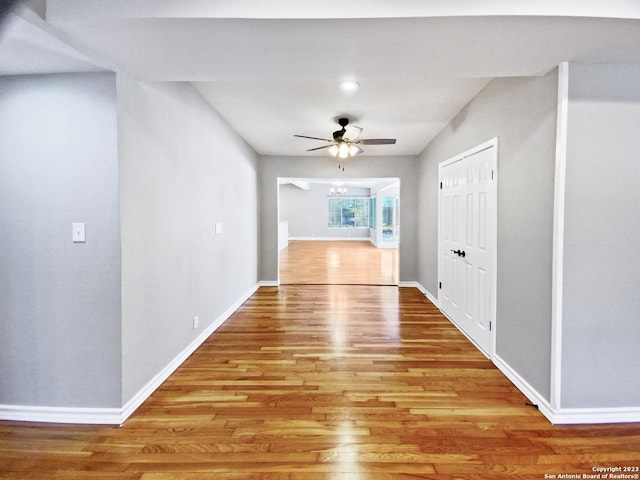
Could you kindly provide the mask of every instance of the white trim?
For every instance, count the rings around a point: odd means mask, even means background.
[[[439,309],[440,309],[438,301],[439,300],[435,297],[429,292],[425,290],[423,293],[431,303]]]
[[[449,317],[446,312],[439,308],[441,314],[449,320],[452,325],[469,340],[469,342],[473,344],[477,349],[481,353],[489,360],[493,360],[492,359],[488,352],[484,351],[476,342],[473,338],[469,336],[466,332],[455,323],[452,318]]]
[[[367,241],[377,248],[382,249],[399,249],[399,242],[386,242],[376,243],[376,239],[370,237],[289,237],[289,241],[336,241]]]
[[[437,299],[422,285],[416,281],[411,282],[399,282],[398,287],[402,288],[409,287],[417,288],[426,298],[438,308],[439,308]]]
[[[288,241],[371,241],[370,236],[354,237],[298,237],[294,237],[290,236]]]
[[[492,360],[496,366],[528,399],[533,404],[537,406],[539,411],[553,424],[591,424],[614,423],[629,423],[640,422],[640,407],[583,408],[575,408],[559,409],[553,408],[551,404],[500,357],[496,354]]]
[[[633,423],[640,422],[640,407],[613,407],[611,408],[584,408],[570,409],[572,408],[561,409],[553,413],[552,424],[591,424],[614,423]]]
[[[101,425],[120,425],[123,421],[121,408],[88,408],[33,406],[7,405],[0,405],[0,420],[57,423],[88,424]]]
[[[522,377],[496,353],[492,360],[494,364],[518,389],[533,404],[537,406],[539,411],[551,422],[553,423],[554,413],[548,401]]]
[[[123,422],[165,381],[171,375],[181,366],[183,362],[205,342],[211,334],[215,332],[237,309],[257,291],[259,284],[257,284],[243,295],[214,321],[189,345],[179,354],[163,369],[129,400],[123,407]]]
[[[446,160],[439,163],[439,168],[444,167],[461,160],[494,147],[498,147],[498,137],[493,137],[493,138],[481,144],[471,148]]]
[[[269,282],[259,282],[235,302],[206,328],[202,333],[129,400],[122,408],[85,408],[63,407],[31,406],[0,405],[0,419],[4,420],[59,423],[121,425],[145,401],[149,398],[152,393],[196,350],[246,301],[262,286]]]
[[[261,281],[258,283],[258,287],[278,287],[280,286],[280,282],[278,281]]]
[[[406,281],[402,282],[402,281],[398,283],[398,287],[401,288],[415,288],[419,290],[423,295],[426,295],[426,290],[419,282],[415,281]]]
[[[564,62],[559,65],[558,72],[558,93],[556,155],[554,189],[553,245],[552,264],[552,314],[551,339],[550,404],[556,410],[561,408],[561,399],[562,347],[562,320],[563,298],[563,262],[566,176],[567,148],[569,69],[568,63]]]

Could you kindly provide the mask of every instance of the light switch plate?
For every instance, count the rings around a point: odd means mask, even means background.
[[[85,228],[85,223],[72,223],[72,239],[74,243],[86,243]]]
[[[215,225],[215,234],[218,235],[222,233],[222,223],[220,222],[216,222]]]

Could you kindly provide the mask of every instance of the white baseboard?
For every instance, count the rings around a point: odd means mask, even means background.
[[[278,281],[261,281],[258,283],[258,287],[276,287],[280,286],[280,282]]]
[[[440,308],[439,306],[438,299],[435,297],[429,292],[425,290],[424,294],[438,309]]]
[[[35,422],[84,424],[109,425],[120,425],[197,349],[247,300],[262,286],[279,286],[279,282],[261,281],[243,295],[210,325],[202,333],[151,380],[121,408],[96,408],[0,405],[0,420]],[[496,366],[539,410],[552,424],[588,424],[640,422],[640,407],[582,408],[570,408],[552,409],[548,401],[542,396],[498,355],[494,354],[492,361]],[[410,287],[417,288],[437,307],[437,301],[419,282],[400,282],[399,287]]]
[[[426,291],[419,282],[413,281],[403,281],[405,282],[400,282],[398,283],[398,287],[403,288],[415,288],[419,290],[424,295]]]
[[[289,237],[289,241],[348,241],[370,241],[370,239],[367,235],[362,237]]]
[[[415,282],[400,282],[398,287],[410,287],[417,288],[422,294],[426,296],[429,301],[439,308],[437,299],[429,292],[418,282],[414,281]]]
[[[615,423],[631,423],[640,422],[640,407],[583,408],[567,408],[553,409],[548,401],[544,398],[516,372],[498,355],[494,355],[493,361],[497,368],[528,398],[531,403],[536,405],[541,413],[553,424],[592,424]]]
[[[261,284],[257,284],[243,295],[214,321],[189,345],[125,404],[123,408],[123,417],[122,424],[165,380],[196,350],[248,299],[256,292]]]
[[[85,408],[63,407],[31,406],[0,405],[0,420],[59,423],[114,425],[121,425],[172,373],[198,348],[247,300],[266,282],[260,282],[243,295],[215,320],[191,343],[141,389],[121,408]]]
[[[640,407],[612,407],[610,408],[563,408],[555,411],[553,415],[552,423],[557,424],[591,424],[614,423],[633,423],[640,422]]]
[[[510,380],[531,403],[537,406],[539,411],[553,424],[553,415],[554,413],[548,401],[543,397],[527,382],[507,363],[496,353],[493,356],[492,361],[497,368]]]
[[[121,408],[85,408],[63,407],[31,406],[7,405],[0,405],[0,420],[34,422],[59,423],[88,424],[103,425],[118,425],[122,423]]]

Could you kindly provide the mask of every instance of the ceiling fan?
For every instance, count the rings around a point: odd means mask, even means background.
[[[304,138],[329,142],[329,145],[325,145],[309,149],[306,151],[313,151],[328,148],[328,151],[332,156],[344,159],[365,152],[359,145],[382,145],[395,144],[397,139],[358,139],[359,136],[363,129],[356,126],[349,126],[349,118],[339,118],[338,121],[341,129],[333,132],[333,140],[316,137],[300,135],[294,135],[295,137]]]

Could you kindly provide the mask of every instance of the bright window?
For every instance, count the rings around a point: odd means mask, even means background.
[[[332,228],[351,228],[358,227],[365,228],[369,226],[369,198],[364,198],[343,197],[339,198],[328,198],[329,214],[329,219],[328,226]]]
[[[369,223],[369,227],[375,230],[376,228],[376,200],[375,196],[370,198],[369,209],[369,216],[370,218]]]

